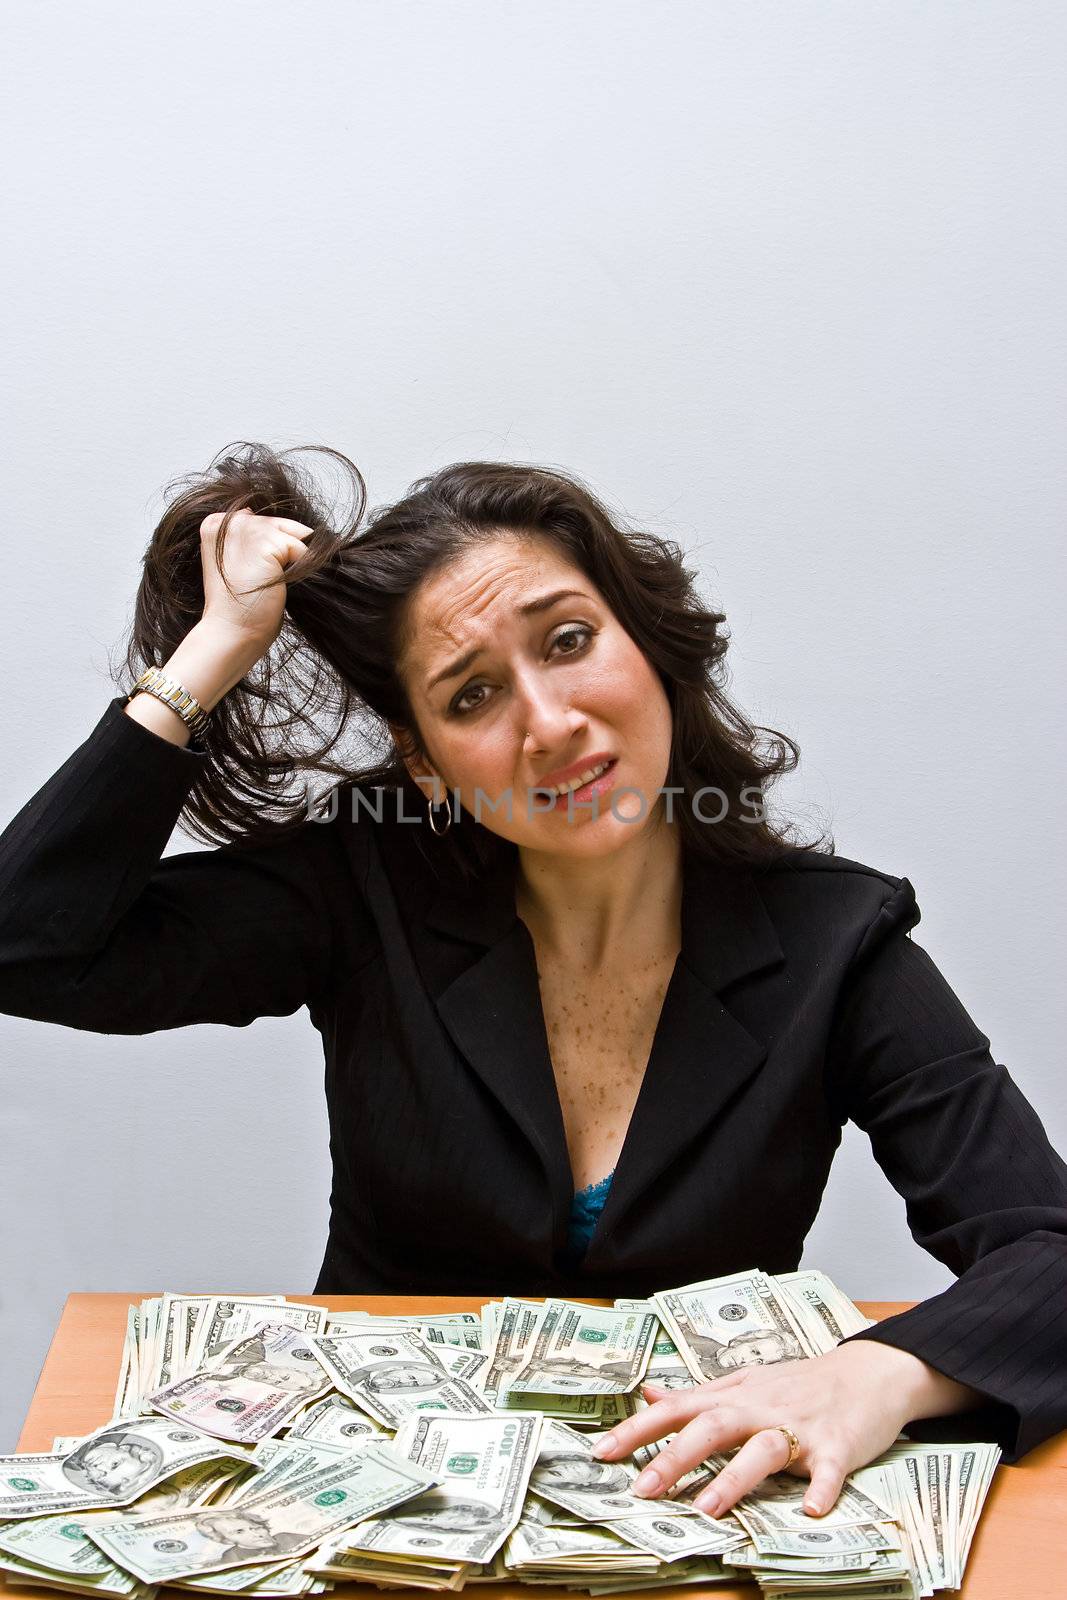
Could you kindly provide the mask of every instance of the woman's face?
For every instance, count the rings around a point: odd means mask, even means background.
[[[660,821],[672,738],[671,710],[660,677],[587,577],[546,540],[503,536],[475,547],[423,582],[413,597],[408,615],[407,645],[399,665],[428,758],[408,763],[413,778],[438,776],[453,802],[457,789],[464,812],[519,846],[556,853],[591,856],[608,854]],[[556,774],[576,763],[580,774],[603,757],[612,759],[607,774],[549,808],[548,795],[529,795],[532,788],[556,786]],[[419,784],[425,796],[443,803],[445,794],[426,781]]]

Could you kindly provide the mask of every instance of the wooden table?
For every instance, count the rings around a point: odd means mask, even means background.
[[[960,1594],[963,1600],[1067,1600],[1067,1435],[1066,1431],[1030,1453],[1017,1466],[999,1466],[975,1536]],[[148,1297],[147,1293],[71,1293],[44,1364],[18,1445],[19,1451],[49,1451],[55,1435],[83,1435],[111,1419],[128,1305]],[[440,1312],[478,1309],[480,1302],[469,1297],[289,1296],[292,1300],[339,1310],[364,1309],[381,1313]],[[465,1593],[488,1600],[580,1600],[580,1590],[500,1584],[471,1586]],[[750,1583],[708,1586],[681,1586],[646,1592],[664,1600],[754,1600],[760,1590]],[[359,1600],[394,1593],[409,1600],[426,1600],[428,1590],[381,1590],[365,1584],[339,1584],[334,1594]],[[60,1596],[64,1591],[13,1587],[0,1573],[0,1594],[23,1600],[48,1593]],[[862,1308],[872,1318],[881,1318],[906,1308],[903,1303],[865,1303]],[[169,1600],[188,1600],[189,1591],[162,1590]]]

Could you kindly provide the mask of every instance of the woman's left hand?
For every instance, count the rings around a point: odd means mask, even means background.
[[[837,1501],[845,1476],[885,1452],[909,1420],[966,1409],[981,1399],[974,1391],[946,1377],[911,1354],[873,1340],[845,1343],[818,1357],[745,1368],[687,1390],[669,1391],[647,1383],[643,1389],[650,1406],[609,1430],[594,1448],[595,1457],[614,1461],[669,1433],[677,1434],[638,1477],[633,1492],[657,1497],[711,1454],[742,1447],[692,1503],[711,1515],[721,1515],[769,1475],[784,1470],[791,1446],[779,1423],[793,1432],[800,1452],[788,1471],[811,1479],[803,1504],[809,1514],[825,1514]]]

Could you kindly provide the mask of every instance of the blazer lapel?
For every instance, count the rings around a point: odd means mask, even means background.
[[[554,1242],[561,1242],[570,1205],[571,1171],[561,1108],[552,1067],[532,937],[514,909],[514,857],[507,857],[477,888],[451,886],[438,890],[422,920],[420,963],[440,1017],[454,1043],[486,1087],[532,1145],[543,1170],[552,1200]]]
[[[688,856],[683,872],[682,948],[669,983],[644,1078],[603,1213],[585,1260],[594,1267],[618,1222],[684,1150],[693,1144],[764,1061],[767,1050],[732,1014],[721,996],[732,984],[785,958],[750,870],[715,866]],[[456,1046],[535,1150],[551,1193],[555,1247],[563,1243],[572,1196],[572,1176],[561,1109],[553,1073],[532,939],[514,908],[514,856],[508,856],[477,888],[442,887],[427,908],[419,934],[420,962],[440,1016]]]

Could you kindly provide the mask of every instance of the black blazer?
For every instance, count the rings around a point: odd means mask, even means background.
[[[205,755],[171,743],[124,715],[117,696],[86,739],[0,835],[0,1010],[80,1029],[132,1035],[208,1022],[245,1026],[261,1015],[288,1015],[305,1005],[323,1040],[333,1168],[330,1232],[315,1291],[634,1296],[755,1266],[774,1272],[796,1268],[847,1118],[868,1131],[876,1158],[905,1201],[914,1238],[959,1276],[952,1288],[879,1325],[874,1337],[908,1350],[989,1398],[980,1413],[947,1419],[946,1437],[996,1437],[1011,1459],[1067,1424],[1067,1168],[1050,1146],[1038,1118],[925,950],[909,937],[920,916],[911,882],[841,857],[793,851],[767,869],[722,868],[686,857],[682,911],[683,940],[613,1184],[583,1264],[568,1269],[563,1254],[573,1185],[529,933],[515,913],[511,857],[474,892],[437,870],[425,812],[398,812],[395,795],[345,786],[334,821],[307,821],[286,841],[161,856]]]

